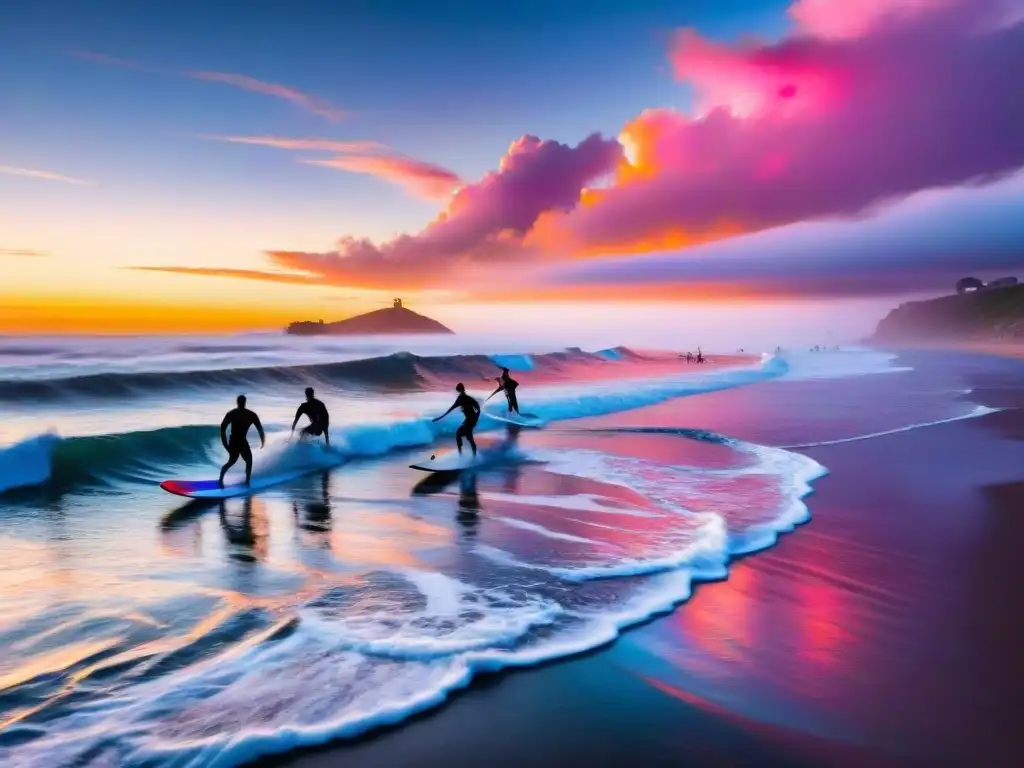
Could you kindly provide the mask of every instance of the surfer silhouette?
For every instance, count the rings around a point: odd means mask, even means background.
[[[488,396],[488,400],[500,391],[504,390],[508,403],[508,411],[519,414],[519,409],[516,392],[519,383],[510,377],[508,368],[502,368],[502,375],[496,379],[498,383],[497,389]]]
[[[265,444],[265,435],[263,427],[257,414],[247,409],[245,395],[239,395],[236,401],[238,406],[226,414],[221,424],[220,431],[221,441],[228,454],[228,460],[221,469],[219,480],[219,485],[223,488],[225,474],[237,461],[240,457],[244,460],[246,467],[246,485],[250,485],[253,460],[251,450],[247,440],[247,434],[250,427],[254,425],[261,439],[261,449]],[[230,438],[228,434],[228,427],[230,427]]]
[[[292,427],[293,433],[300,417],[305,415],[310,419],[310,424],[303,428],[300,433],[300,437],[305,435],[316,436],[324,435],[326,445],[330,447],[329,430],[329,415],[326,407],[323,402],[314,397],[314,390],[311,386],[305,389],[306,401],[299,406],[296,412]]]
[[[432,422],[438,422],[457,408],[462,409],[465,419],[456,432],[456,443],[459,452],[461,455],[464,437],[468,442],[475,457],[477,453],[477,447],[473,435],[473,431],[479,419],[480,413],[480,406],[477,400],[466,394],[464,384],[460,382],[456,387],[458,395],[452,406],[442,415],[433,419]]]

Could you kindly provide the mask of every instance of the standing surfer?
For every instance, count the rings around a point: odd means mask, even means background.
[[[306,401],[299,406],[296,412],[292,427],[293,433],[298,421],[302,415],[306,415],[311,423],[301,430],[300,436],[308,435],[315,436],[324,435],[326,446],[330,446],[329,431],[329,414],[323,402],[314,397],[314,391],[313,387],[307,387],[305,391]]]
[[[261,439],[261,448],[265,446],[265,435],[263,427],[257,414],[247,409],[245,395],[239,395],[236,401],[238,406],[225,415],[220,428],[221,441],[228,454],[228,460],[221,469],[219,480],[220,487],[224,488],[224,477],[226,473],[237,461],[240,457],[244,460],[246,468],[246,485],[250,485],[253,460],[251,450],[247,440],[247,434],[250,427],[254,425]],[[230,438],[227,431],[230,425]]]
[[[502,375],[496,379],[498,383],[497,389],[488,396],[488,400],[500,391],[504,390],[507,399],[509,413],[514,412],[519,415],[519,409],[516,392],[519,383],[510,377],[508,368],[502,368]]]
[[[461,408],[464,414],[465,419],[456,432],[456,441],[458,450],[461,455],[464,437],[468,442],[475,457],[477,453],[477,447],[473,435],[473,431],[479,419],[480,413],[480,406],[477,400],[466,394],[464,384],[460,382],[456,387],[458,395],[452,406],[442,415],[433,419],[432,422],[437,422],[444,418],[456,408]]]

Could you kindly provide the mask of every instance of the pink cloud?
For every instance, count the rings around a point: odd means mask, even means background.
[[[288,272],[275,271],[185,267],[140,267],[135,269],[197,275],[216,276],[301,284],[337,285],[394,290],[414,290],[441,286],[452,287],[473,281],[474,277],[497,265],[515,263],[533,253],[521,240],[542,214],[552,211],[571,211],[578,203],[585,186],[609,174],[621,160],[622,149],[618,142],[594,134],[574,147],[526,135],[512,143],[497,170],[489,173],[478,182],[462,186],[451,198],[446,210],[417,235],[403,235],[379,245],[363,238],[342,237],[331,251],[321,253],[279,250],[266,252],[273,266]]]
[[[459,176],[448,170],[434,164],[398,155],[358,155],[357,154],[320,160],[306,159],[300,161],[304,163],[375,176],[404,186],[416,195],[430,199],[445,199],[462,183]]]
[[[367,140],[345,141],[315,138],[288,138],[272,136],[236,136],[204,135],[200,138],[243,144],[262,146],[287,150],[306,151],[318,151],[359,154],[383,151],[388,151],[387,146],[379,142]]]
[[[70,51],[67,55],[78,59],[111,66],[146,71],[152,71],[149,67],[134,61],[89,51],[76,50]]]
[[[592,247],[607,242],[639,241],[666,230],[701,233],[726,220],[752,230],[813,218],[856,214],[922,189],[990,180],[1024,165],[1024,92],[1007,73],[1024,71],[1024,24],[995,27],[988,23],[1003,5],[995,0],[948,0],[911,6],[892,0],[885,6],[907,11],[878,16],[882,3],[837,2],[799,5],[810,31],[823,27],[827,7],[836,13],[872,7],[874,15],[840,18],[835,28],[860,35],[841,39],[815,37],[805,32],[779,43],[727,47],[686,32],[678,37],[671,56],[678,77],[695,86],[703,116],[695,118],[667,109],[645,111],[623,131],[641,161],[595,204],[579,207],[560,224],[576,244]]]
[[[94,182],[51,172],[10,166],[0,166],[0,174],[55,181],[78,185],[93,185]]]
[[[847,38],[861,36],[880,24],[904,21],[920,14],[942,9],[950,4],[950,0],[798,0],[789,8],[789,14],[804,33],[824,38]]]
[[[292,271],[289,279],[298,273],[302,278],[327,284],[394,290],[421,289],[440,285],[455,286],[466,283],[489,268],[516,263],[534,254],[521,240],[544,212],[570,210],[578,204],[582,188],[611,172],[621,158],[621,145],[595,133],[574,147],[527,135],[512,143],[497,169],[477,182],[461,187],[452,197],[445,211],[417,235],[403,235],[379,245],[363,238],[342,237],[331,252],[315,253],[299,251],[269,251],[267,255],[275,267]],[[266,275],[283,274],[262,272],[251,279],[277,279]]]
[[[341,121],[348,116],[347,112],[336,107],[325,101],[288,86],[266,82],[245,75],[210,71],[192,71],[187,74],[196,79],[226,84],[242,89],[267,95],[287,101],[309,112],[325,118],[333,122]]]

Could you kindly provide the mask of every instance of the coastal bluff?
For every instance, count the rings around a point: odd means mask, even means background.
[[[421,334],[454,334],[454,332],[439,322],[408,309],[396,302],[394,306],[370,312],[340,321],[325,323],[321,321],[299,321],[289,324],[285,330],[285,334],[302,336],[323,335],[398,335]]]
[[[890,312],[878,325],[874,333],[867,341],[878,343],[926,343],[960,341],[991,342],[1024,342],[1024,283],[985,290],[977,290],[921,301],[906,302]]]

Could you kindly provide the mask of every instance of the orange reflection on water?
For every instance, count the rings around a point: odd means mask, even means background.
[[[418,520],[405,514],[390,512],[375,512],[372,517],[352,520],[332,532],[330,542],[335,558],[348,564],[412,567],[422,565],[421,559],[415,554],[416,550],[445,546],[452,541],[454,534],[450,529],[424,520]]]
[[[758,577],[752,568],[736,567],[729,573],[728,583],[711,585],[703,589],[672,618],[678,630],[706,652],[717,659],[732,664],[745,664],[749,662],[751,648],[757,640],[753,627],[752,612],[755,606]]]

